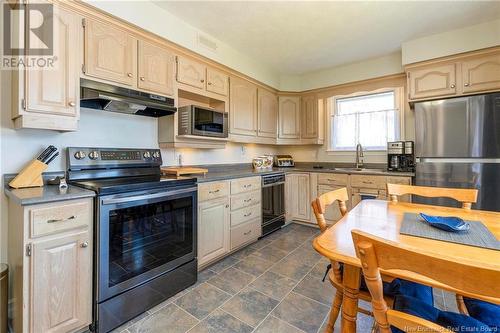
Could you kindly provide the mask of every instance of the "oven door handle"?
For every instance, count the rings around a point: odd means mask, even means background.
[[[191,187],[184,189],[176,190],[165,192],[159,192],[150,194],[146,194],[134,196],[121,197],[106,199],[102,200],[102,204],[105,205],[122,203],[152,199],[171,196],[175,195],[180,194],[196,191],[198,187]]]
[[[277,183],[272,183],[264,185],[262,185],[263,188],[268,187],[276,186],[280,185],[284,185],[286,183],[284,182],[275,182]]]

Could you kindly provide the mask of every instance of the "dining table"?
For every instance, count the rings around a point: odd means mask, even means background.
[[[352,230],[359,230],[405,246],[421,249],[427,253],[432,253],[439,257],[445,257],[462,261],[481,267],[491,268],[500,271],[500,251],[496,250],[432,239],[401,234],[400,229],[405,213],[424,214],[443,216],[454,216],[470,221],[481,221],[495,237],[500,241],[500,213],[496,212],[427,205],[404,202],[395,202],[380,200],[363,200],[337,222],[313,240],[313,246],[316,251],[330,260],[344,264],[343,275],[344,296],[342,305],[341,332],[356,332],[356,322],[361,274],[361,264],[356,255],[351,233]],[[450,287],[416,274],[400,271],[397,276],[405,279],[453,292],[458,292]]]

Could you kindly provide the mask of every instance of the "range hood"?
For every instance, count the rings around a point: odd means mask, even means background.
[[[168,97],[157,95],[147,93],[111,85],[86,79],[81,79],[80,84],[81,94],[80,107],[106,111],[123,113],[154,117],[160,117],[173,114],[177,111],[174,105],[174,99]]]

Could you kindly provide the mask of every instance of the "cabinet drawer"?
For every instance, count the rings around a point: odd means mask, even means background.
[[[236,179],[231,181],[231,194],[235,194],[252,191],[256,190],[261,188],[261,177],[246,177],[248,178],[244,178]]]
[[[260,203],[255,205],[243,208],[236,211],[232,211],[231,214],[231,227],[247,222],[254,219],[261,218],[261,207]]]
[[[411,178],[409,177],[404,177],[388,176],[387,179],[387,183],[396,184],[411,185]]]
[[[260,189],[255,191],[249,192],[236,195],[231,197],[231,209],[232,211],[236,210],[253,205],[254,205],[261,202],[261,193]]]
[[[346,174],[337,174],[319,173],[318,176],[318,184],[325,185],[346,186],[347,186],[348,179],[348,175]]]
[[[199,184],[198,189],[198,199],[200,202],[227,196],[229,195],[229,182],[214,182],[212,183],[205,183]]]
[[[231,229],[231,250],[241,246],[242,245],[256,239],[261,236],[261,223],[260,219],[256,219],[258,220],[253,220],[249,222],[238,226]]]
[[[351,186],[353,187],[368,188],[372,188],[385,189],[386,187],[386,177],[384,176],[359,175],[351,175]]]
[[[90,226],[93,220],[92,205],[92,200],[86,200],[84,201],[76,201],[63,203],[52,204],[35,207],[29,209],[30,230],[30,234],[32,238],[41,236],[72,229]]]

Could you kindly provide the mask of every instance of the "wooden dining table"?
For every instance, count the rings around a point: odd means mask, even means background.
[[[397,203],[380,200],[363,200],[342,218],[313,241],[313,247],[321,254],[331,260],[344,263],[343,277],[344,293],[342,308],[341,332],[356,332],[356,321],[361,274],[361,264],[356,255],[351,235],[351,231],[355,229],[404,245],[410,246],[438,256],[470,263],[479,267],[487,267],[500,271],[500,251],[419,237],[400,234],[400,227],[405,213],[426,213],[431,215],[448,216],[458,216],[465,220],[482,222],[496,238],[500,240],[500,213],[493,212],[398,202]],[[454,292],[458,291],[432,280],[429,280],[408,272],[398,272],[398,277]]]

